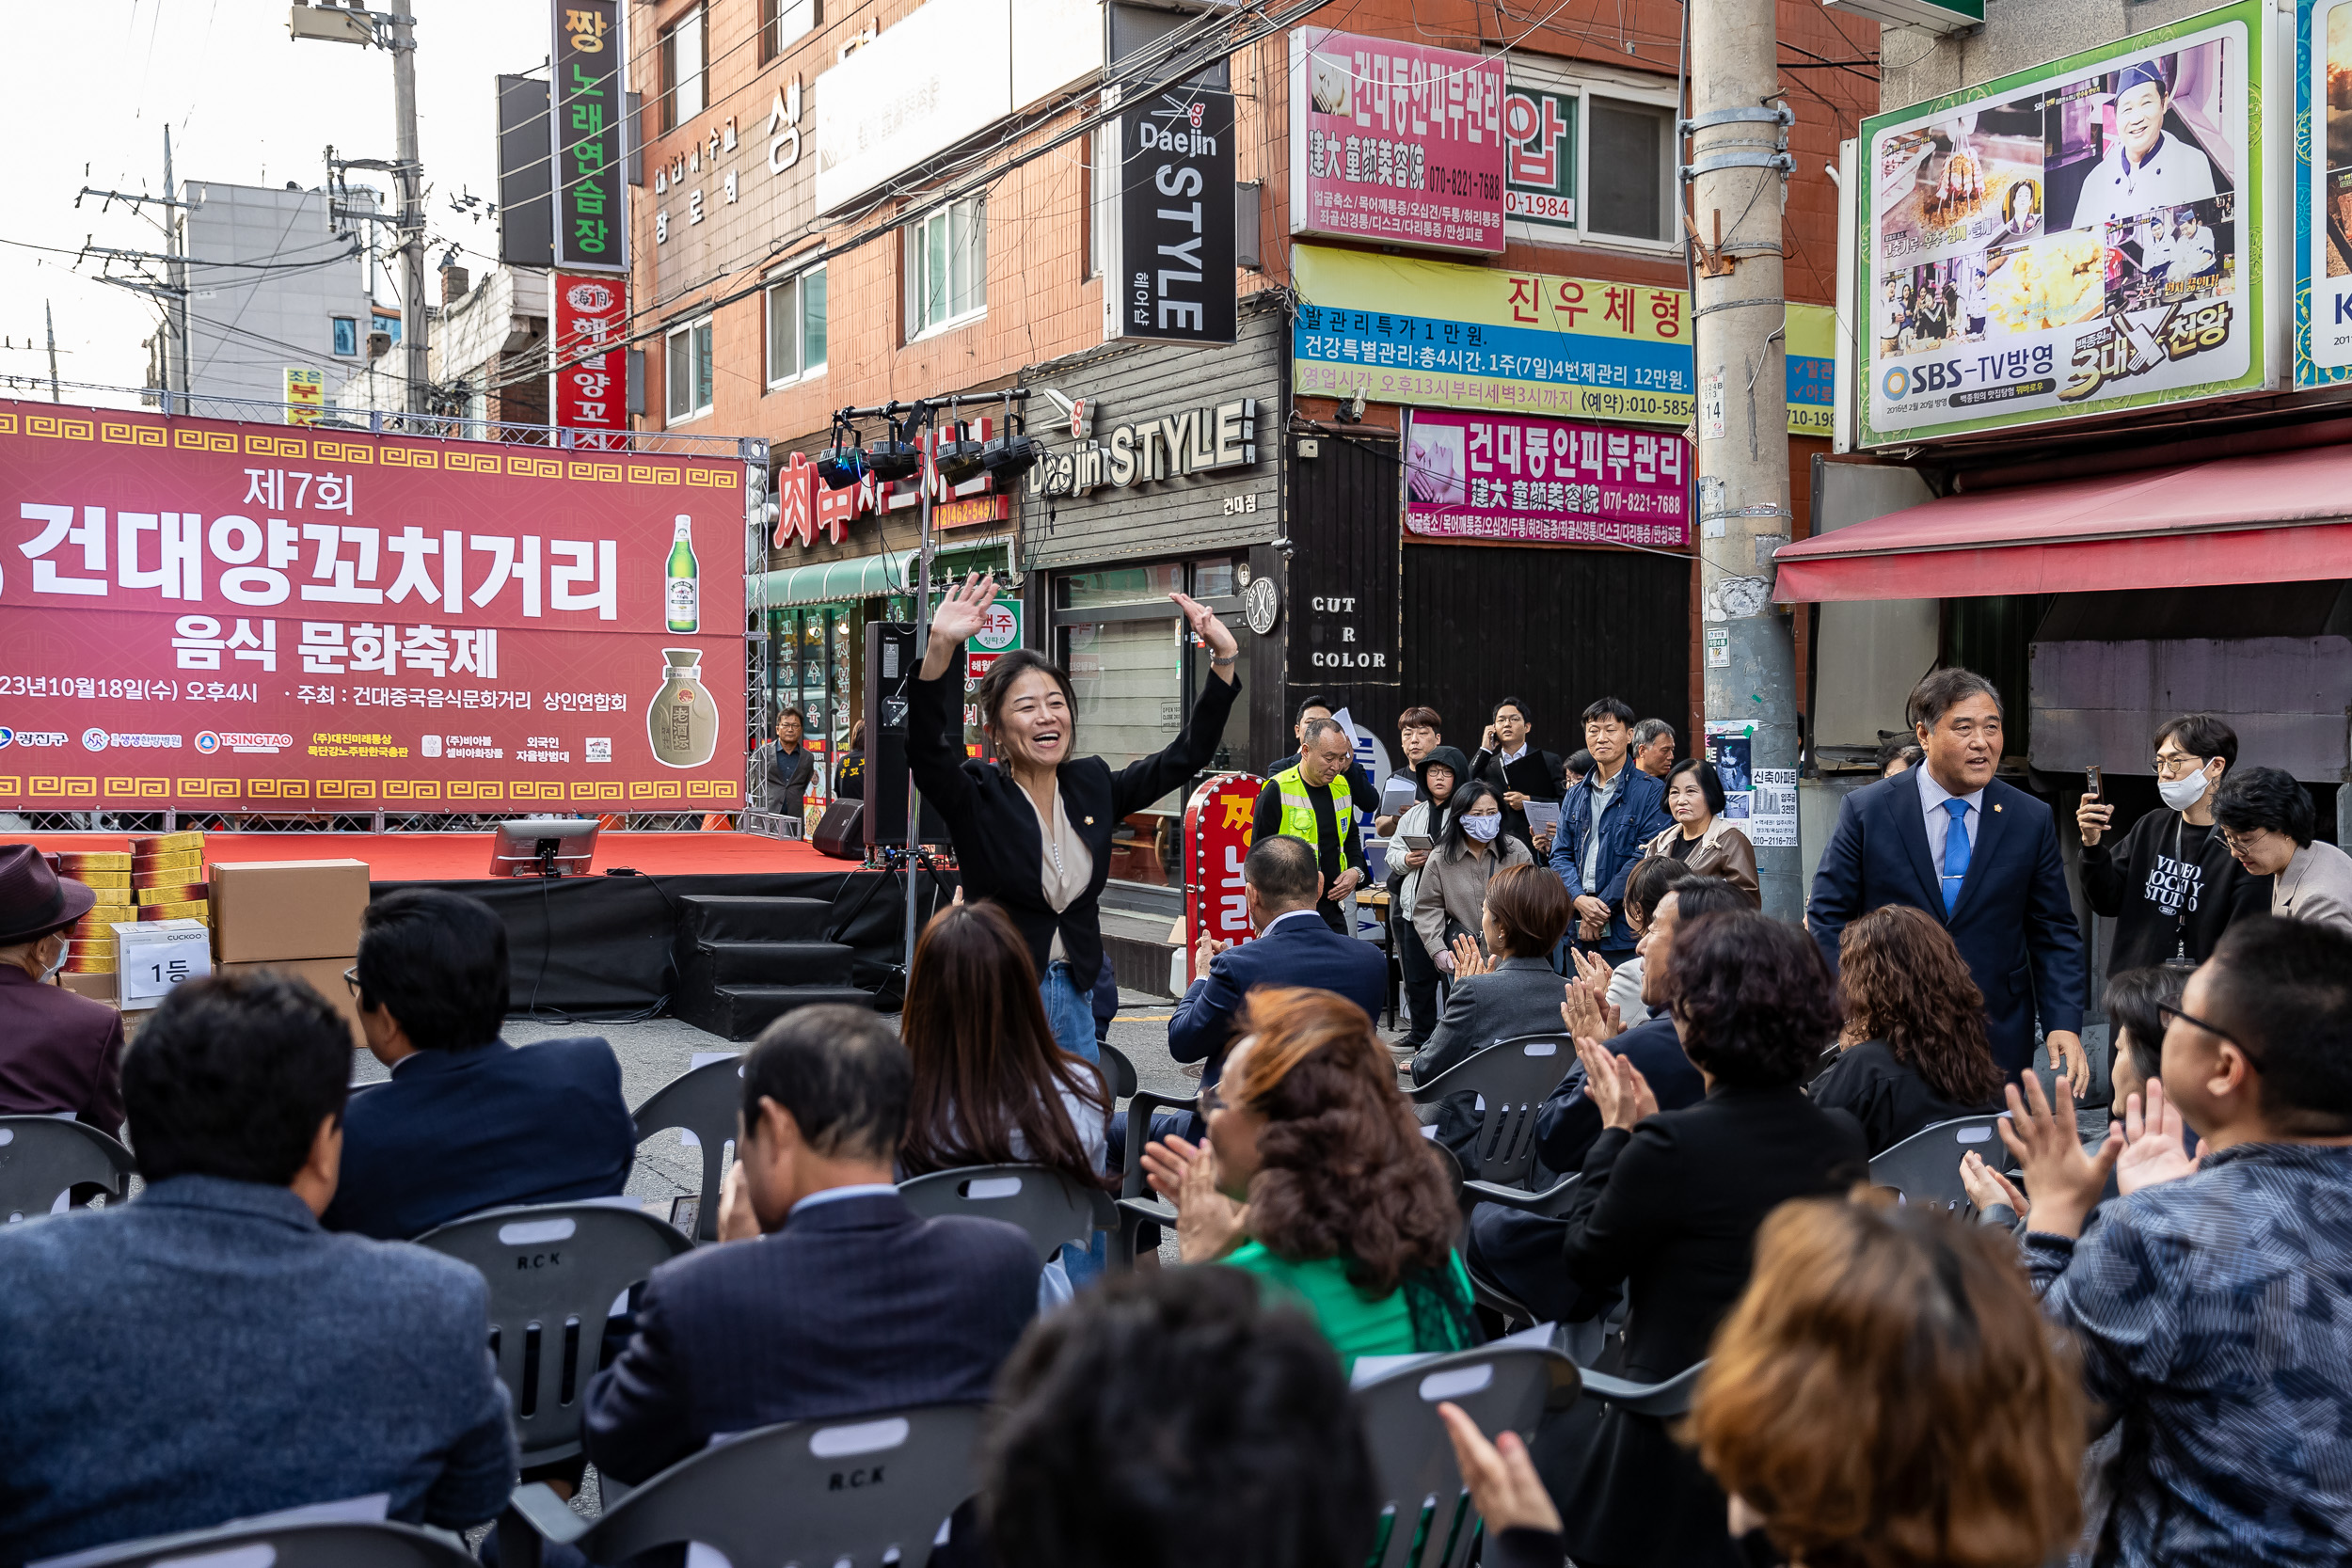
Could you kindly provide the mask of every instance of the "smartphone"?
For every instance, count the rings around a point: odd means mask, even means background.
[[[2090,765],[2085,768],[2085,773],[2088,796],[2094,799],[2103,798],[2103,768],[2099,765]]]
[[[1423,834],[1404,835],[1404,841],[1409,850],[1425,852],[1431,847],[1434,841],[1430,836]]]

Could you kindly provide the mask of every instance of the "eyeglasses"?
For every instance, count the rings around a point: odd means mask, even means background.
[[[2233,852],[2251,852],[2270,831],[2265,828],[2259,828],[2241,832],[2223,827],[2221,831],[2221,836],[2226,847]]]
[[[2186,1013],[2178,1007],[2168,1004],[2158,1004],[2157,1010],[2160,1020],[2168,1031],[2174,1021],[2181,1021],[2235,1046],[2251,1060],[2254,1056],[2242,1040],[2208,1022]]]
[[[1198,1097],[1198,1105],[1200,1114],[1204,1117],[1214,1112],[1231,1108],[1224,1099],[1216,1085],[1203,1086]]]
[[[356,998],[360,992],[360,988],[357,976],[357,967],[355,965],[342,972],[342,977],[351,994]]]
[[[2158,777],[2169,779],[2184,776],[2194,771],[2201,770],[2207,759],[2184,753],[2169,756],[2159,752],[2154,758],[2154,771]]]

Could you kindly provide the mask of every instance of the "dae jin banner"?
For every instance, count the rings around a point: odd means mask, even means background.
[[[1232,343],[1236,338],[1234,207],[1234,102],[1230,92],[1185,88],[1157,93],[1123,110],[1120,116],[1121,192],[1119,285],[1104,291],[1111,337],[1201,343]]]
[[[626,278],[555,274],[553,277],[555,329],[553,362],[561,368],[554,373],[554,421],[559,427],[585,432],[580,444],[589,450],[618,450],[626,444],[626,371],[623,348],[602,349],[600,344],[627,337]]]
[[[743,469],[735,462],[622,453],[588,455],[0,402],[0,809],[109,808],[315,811],[722,810],[741,801]]]
[[[1679,548],[1689,543],[1687,444],[1677,432],[1637,430],[1530,417],[1417,410],[1411,416],[1406,468],[1406,530],[1413,537],[1541,544],[1600,543]]]
[[[1505,59],[1306,26],[1290,34],[1291,232],[1496,255],[1503,250]]]

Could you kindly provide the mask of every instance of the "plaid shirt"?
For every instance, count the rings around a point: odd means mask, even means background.
[[[2104,1205],[2079,1241],[2028,1232],[2025,1261],[2048,1315],[2078,1338],[2090,1393],[2119,1418],[2123,1431],[2114,1505],[2092,1561],[2101,1564],[2195,1566],[2340,1562],[2352,1559],[2352,1147],[2259,1143],[2235,1146],[2208,1157],[2199,1174]]]

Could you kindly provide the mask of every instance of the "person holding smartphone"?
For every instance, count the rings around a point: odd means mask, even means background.
[[[2251,874],[2237,863],[2216,827],[2215,798],[2238,752],[2233,729],[2211,714],[2181,715],[2167,721],[2154,738],[2154,772],[2164,808],[2142,816],[2113,844],[2115,807],[2103,787],[2086,793],[2076,814],[2084,848],[2081,870],[2085,897],[2094,911],[2118,922],[2106,973],[2170,964],[2201,964],[2226,928],[2243,916],[2269,911],[2272,879]]]

